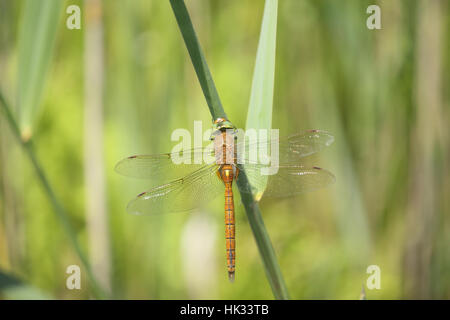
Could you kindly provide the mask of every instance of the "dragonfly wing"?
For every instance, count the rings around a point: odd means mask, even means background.
[[[146,192],[143,192],[128,204],[127,211],[133,214],[160,214],[172,212],[183,212],[192,210],[213,199],[224,192],[223,182],[218,178],[217,174],[218,166],[215,164],[204,166],[198,170],[184,177],[163,185],[155,187]]]
[[[158,178],[163,177],[167,180],[172,180],[181,176],[185,176],[189,173],[199,169],[207,163],[212,163],[211,160],[205,161],[204,155],[209,154],[213,151],[207,148],[196,148],[178,152],[162,154],[148,155],[137,155],[126,158],[117,163],[115,170],[120,174],[131,177],[147,179],[152,178]]]
[[[330,172],[324,169],[317,167],[312,167],[308,168],[300,165],[283,165],[278,167],[278,172],[273,175],[265,175],[261,173],[262,166],[248,164],[250,165],[244,165],[245,172],[252,176],[252,184],[240,189],[242,192],[253,193],[265,188],[263,188],[265,181],[267,181],[267,185],[264,192],[264,197],[286,197],[293,196],[298,194],[315,190],[322,188],[330,184],[334,183],[335,179],[334,175]],[[243,178],[238,176],[238,181]]]
[[[324,148],[332,144],[335,138],[329,133],[325,131],[317,130],[310,130],[303,133],[295,134],[288,137],[284,139],[280,140],[280,156],[283,158],[286,154],[286,162],[290,162],[291,158],[297,159],[300,157],[306,157],[316,153],[320,151]],[[281,163],[284,161],[280,161]]]
[[[298,163],[299,158],[307,157],[316,153],[333,143],[334,137],[328,132],[320,130],[309,130],[304,132],[292,135],[284,138],[280,138],[278,142],[278,150],[279,164],[283,164]],[[265,145],[267,148],[266,155],[274,156],[274,152],[271,152],[273,140],[268,139],[264,140],[252,141],[244,142],[238,142],[236,146],[238,154],[238,161],[243,164],[251,163],[252,164],[256,164],[261,162],[261,145]],[[277,145],[274,144],[275,148]]]

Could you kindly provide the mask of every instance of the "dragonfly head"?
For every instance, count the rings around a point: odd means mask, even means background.
[[[232,130],[234,132],[236,129],[236,127],[228,120],[224,118],[218,118],[213,122],[213,126],[210,140],[214,140],[215,137],[223,132],[228,130]]]

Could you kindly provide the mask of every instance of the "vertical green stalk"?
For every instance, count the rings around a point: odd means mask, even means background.
[[[183,0],[170,0],[171,5],[192,61],[213,118],[226,117],[225,113],[216,90],[215,85],[210,73],[205,59],[201,49],[185,4]],[[258,204],[251,195],[241,192],[241,198],[248,217],[249,222],[262,259],[266,274],[274,295],[276,299],[289,299],[289,295],[269,236],[264,224]],[[237,184],[240,191],[249,183],[245,172],[241,170],[240,175],[243,179]]]
[[[265,269],[266,275],[272,289],[272,291],[276,299],[286,300],[290,298],[286,285],[284,281],[280,267],[268,233],[264,223],[258,203],[253,198],[251,194],[244,192],[240,192],[243,205],[246,211],[249,222]],[[248,190],[248,186],[249,182],[245,173],[242,169],[240,172],[240,179],[237,184],[239,189]]]
[[[213,119],[222,118],[227,118],[226,114],[223,108],[213,80],[204,56],[199,43],[184,1],[180,0],[170,0],[171,5],[175,15],[179,28],[181,32],[193,64],[195,70]]]
[[[35,170],[54,209],[54,211],[62,224],[78,256],[85,268],[89,278],[93,291],[93,293],[96,298],[100,298],[104,297],[103,291],[98,284],[92,272],[90,265],[79,244],[76,238],[75,232],[69,220],[68,215],[56,196],[36,156],[33,148],[32,139],[28,139],[26,140],[22,139],[21,132],[17,123],[11,111],[11,109],[4,98],[2,93],[0,91],[0,103],[13,133],[16,137],[25,151],[25,152],[31,161]]]

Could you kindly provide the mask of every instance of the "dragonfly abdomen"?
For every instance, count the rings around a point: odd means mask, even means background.
[[[226,243],[227,265],[228,275],[230,281],[234,281],[235,275],[235,226],[234,203],[232,185],[233,180],[235,177],[235,172],[232,165],[223,165],[219,171],[221,180],[224,182],[225,188],[225,233]]]
[[[227,261],[227,265],[229,280],[232,281],[234,280],[235,266],[235,228],[234,205],[232,186],[232,183],[226,183],[225,186],[225,229],[226,245]]]

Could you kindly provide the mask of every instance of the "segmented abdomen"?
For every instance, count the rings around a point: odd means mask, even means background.
[[[227,260],[227,265],[229,278],[232,282],[234,280],[235,266],[235,227],[234,206],[232,186],[231,183],[225,183],[225,228],[226,246]]]

